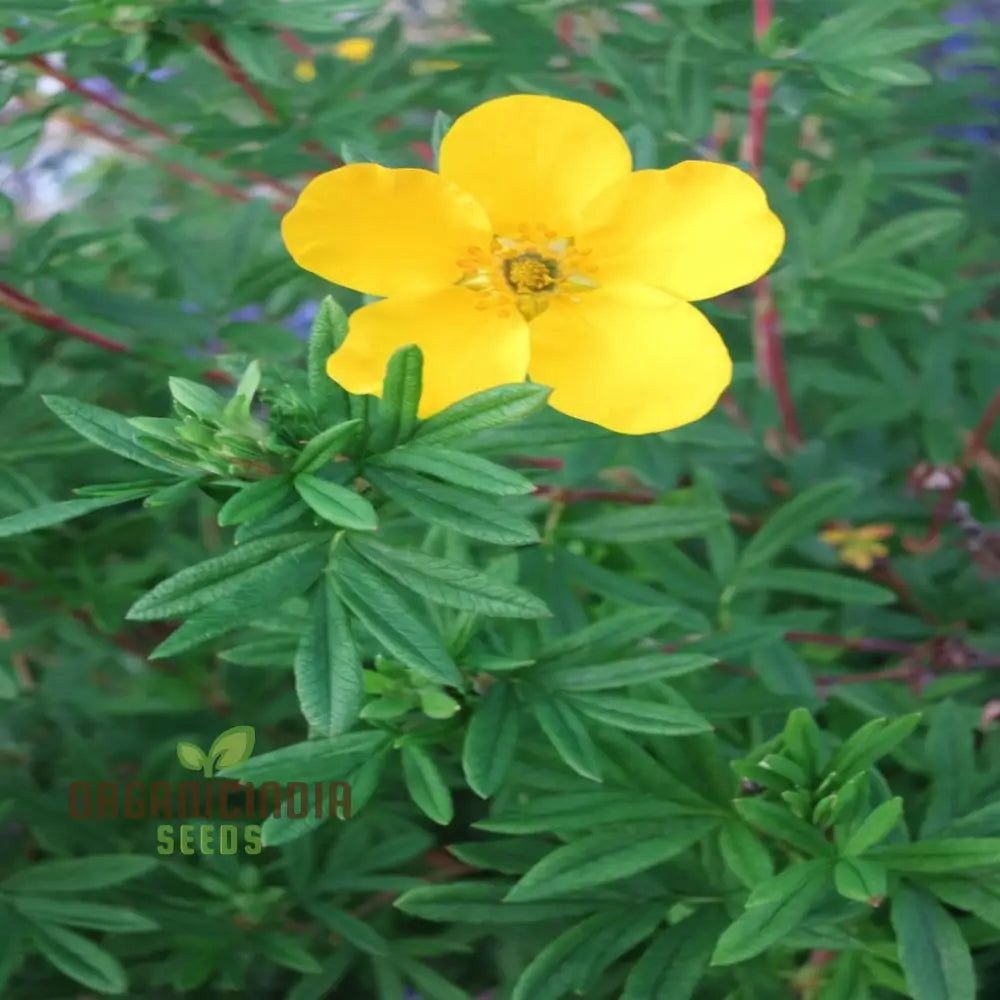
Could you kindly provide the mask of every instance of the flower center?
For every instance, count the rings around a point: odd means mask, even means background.
[[[461,275],[458,284],[479,294],[478,309],[490,309],[503,319],[516,309],[529,321],[547,309],[557,295],[570,302],[579,301],[578,293],[598,287],[593,275],[597,269],[587,263],[588,250],[579,250],[573,237],[561,237],[543,224],[519,226],[518,236],[494,235],[488,253],[484,248],[468,247],[466,256],[457,262]]]
[[[503,273],[509,286],[518,294],[537,292],[547,289],[554,285],[559,273],[557,260],[544,257],[537,253],[530,252],[503,261]]]

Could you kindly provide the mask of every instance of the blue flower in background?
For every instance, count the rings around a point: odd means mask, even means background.
[[[83,77],[80,82],[87,90],[98,95],[106,100],[114,102],[118,100],[120,95],[118,90],[111,81],[102,76]]]
[[[264,314],[263,306],[257,304],[252,304],[241,308],[229,314],[229,322],[255,322],[261,320]]]
[[[996,92],[1000,86],[1000,73],[995,66],[963,64],[962,56],[974,47],[976,40],[975,27],[989,21],[1000,25],[1000,0],[969,0],[951,7],[944,15],[944,20],[948,23],[974,30],[958,32],[938,45],[935,54],[938,72],[943,79],[956,79],[973,73],[982,78],[984,92]],[[948,126],[941,129],[942,134],[977,144],[988,144],[1000,141],[1000,100],[979,95],[971,101],[972,106],[985,112],[984,116],[994,119],[963,126]]]
[[[303,340],[308,338],[319,307],[319,302],[310,300],[304,303],[298,307],[294,313],[287,317],[281,324]]]

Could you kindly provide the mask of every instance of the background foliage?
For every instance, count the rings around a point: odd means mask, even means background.
[[[0,982],[9,1000],[99,995],[282,998],[508,998],[966,1000],[1000,990],[1000,666],[997,436],[997,108],[987,100],[999,51],[995,4],[842,0],[667,0],[643,5],[471,2],[461,8],[284,0],[119,4],[106,0],[1,2],[0,136],[6,171],[0,285],[0,646]],[[345,160],[427,164],[450,118],[487,97],[527,90],[587,101],[625,130],[641,167],[706,156],[757,168],[790,238],[769,280],[706,306],[738,361],[732,393],[700,423],[665,434],[625,439],[548,411],[538,386],[502,387],[418,423],[420,353],[408,348],[392,359],[383,400],[347,397],[321,370],[359,297],[295,269],[275,223],[308,176]],[[266,820],[260,855],[157,856],[154,821],[69,819],[70,781],[183,780],[177,741],[204,747],[236,724],[256,729],[256,755],[227,773],[246,780],[351,780],[355,815],[348,821]],[[337,45],[358,35],[376,40],[371,54]],[[876,525],[873,538],[819,532]],[[43,206],[56,179],[59,211]]]

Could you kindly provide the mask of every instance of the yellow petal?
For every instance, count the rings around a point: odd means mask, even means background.
[[[869,525],[856,529],[855,537],[859,539],[878,540],[890,537],[894,534],[895,529],[893,525],[889,524],[880,523]]]
[[[366,37],[360,36],[345,39],[334,45],[334,52],[343,59],[353,62],[366,62],[374,50],[375,44],[373,39]]]
[[[381,393],[386,366],[393,353],[402,346],[415,343],[423,352],[423,385],[419,413],[424,418],[467,396],[498,385],[524,381],[527,369],[529,346],[528,327],[518,312],[500,319],[494,310],[476,310],[477,294],[465,288],[446,288],[421,297],[387,299],[362,308],[351,315],[348,335],[340,349],[327,362],[327,374],[353,394]]]
[[[301,82],[312,82],[317,77],[317,72],[314,61],[308,59],[304,59],[297,62],[293,69],[293,74],[295,78]]]
[[[706,299],[750,283],[768,271],[782,251],[785,236],[783,225],[769,208],[764,191],[751,175],[733,166],[712,162],[686,161],[668,169],[638,171],[605,191],[589,206],[579,244],[592,250],[594,263],[601,267],[601,280],[651,284],[687,301]]]
[[[439,153],[439,172],[475,196],[486,207],[498,235],[515,235],[520,225],[541,223],[557,231],[560,237],[575,234],[584,207],[602,190],[627,175],[631,168],[631,155],[625,140],[612,123],[592,108],[579,103],[537,95],[514,95],[485,102],[457,119],[442,141]]]
[[[820,532],[818,536],[821,541],[831,546],[836,547],[852,540],[854,536],[854,529],[829,529]]]
[[[531,359],[528,370],[532,380],[555,388],[549,401],[555,409],[620,433],[643,434],[667,430],[698,420],[712,409],[732,378],[732,363],[722,339],[704,316],[692,306],[655,289],[642,286],[613,286],[582,293],[575,304],[560,296],[531,326]]]
[[[480,205],[469,195],[436,174],[419,168],[389,169],[372,163],[348,165],[316,176],[305,186],[293,208],[283,217],[281,229],[285,245],[298,265],[332,282],[373,295],[417,295],[455,283],[462,276],[457,261],[465,257],[470,246],[488,247],[491,233],[488,218]]]

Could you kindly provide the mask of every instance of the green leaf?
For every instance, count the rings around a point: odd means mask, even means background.
[[[829,891],[831,867],[827,860],[800,862],[758,885],[742,914],[723,933],[717,943],[710,963],[715,966],[736,964],[750,959],[777,944],[802,923],[810,912]]]
[[[206,385],[178,377],[170,377],[167,382],[175,403],[187,410],[196,417],[206,422],[211,422],[222,417],[225,401],[214,391]]]
[[[464,440],[475,432],[503,426],[520,420],[541,409],[545,404],[552,390],[544,386],[519,383],[495,387],[466,398],[450,406],[421,424],[417,430],[415,437],[423,443],[436,444],[452,441]]]
[[[328,555],[313,543],[309,543],[272,558],[267,562],[241,575],[239,586],[227,590],[225,594],[195,613],[149,654],[150,659],[172,656],[202,644],[239,626],[270,614],[290,600],[309,589],[324,569]]]
[[[743,592],[756,591],[781,591],[848,604],[863,605],[877,605],[894,603],[897,594],[888,589],[863,580],[821,570],[776,568],[772,569],[758,569],[738,582],[738,589]]]
[[[451,794],[434,759],[423,747],[412,743],[405,743],[401,748],[401,754],[404,779],[408,793],[418,808],[434,822],[445,827],[453,820],[454,810]]]
[[[931,83],[934,78],[928,70],[917,63],[903,60],[887,60],[879,62],[856,62],[851,64],[851,70],[861,76],[891,86],[919,86]]]
[[[900,962],[913,1000],[975,1000],[977,993],[974,967],[969,948],[958,925],[939,903],[925,892],[904,884],[893,896],[890,917],[899,948]]]
[[[887,873],[885,867],[875,862],[861,858],[849,857],[838,860],[834,869],[834,880],[837,891],[845,898],[866,903],[872,906],[880,905],[887,893]]]
[[[870,30],[893,14],[902,4],[901,0],[886,0],[877,6],[864,3],[855,3],[831,17],[824,18],[819,25],[804,36],[798,47],[798,56],[805,59],[829,61],[833,63],[850,60],[853,49],[859,39],[863,39]]]
[[[513,471],[481,457],[451,449],[417,442],[404,447],[398,448],[372,459],[371,464],[378,468],[405,470],[435,477],[457,486],[464,487],[483,493],[501,496],[531,494],[535,488],[531,481]]]
[[[568,696],[569,703],[589,717],[610,726],[627,731],[677,736],[693,734],[713,730],[711,724],[689,707],[661,704],[645,699],[634,699],[620,696],[576,694]]]
[[[506,902],[504,898],[511,885],[508,881],[494,881],[490,880],[441,885],[427,885],[408,890],[393,904],[401,911],[430,921],[476,924],[518,924],[552,920],[568,916],[583,915],[592,911],[593,903],[589,900],[544,900],[527,903]]]
[[[132,909],[82,900],[25,895],[10,898],[13,906],[34,921],[115,933],[140,933],[159,930],[160,924]]]
[[[208,759],[203,752],[196,744],[186,741],[179,741],[176,748],[178,760],[185,769],[200,771]]]
[[[543,602],[528,591],[495,578],[472,567],[431,556],[416,550],[390,547],[367,537],[350,538],[350,544],[365,560],[395,579],[399,583],[430,601],[449,607],[500,617],[527,618],[550,617],[550,612]]]
[[[838,262],[838,266],[894,256],[914,249],[924,244],[936,241],[950,231],[959,228],[965,220],[965,213],[957,209],[941,208],[920,210],[898,216],[860,242],[852,251]]]
[[[382,393],[377,405],[377,412],[371,444],[372,451],[384,451],[410,439],[416,430],[418,408],[422,390],[423,357],[420,348],[415,345],[407,345],[398,349],[389,360],[383,384]]]
[[[686,919],[659,932],[652,940],[644,953],[633,966],[625,985],[621,1000],[690,1000],[708,966],[713,947],[725,923],[724,913],[713,907],[703,907]]]
[[[226,730],[215,739],[209,751],[208,756],[218,766],[224,768],[233,768],[249,759],[252,754],[255,741],[255,732],[252,726],[244,725],[239,725]]]
[[[130,620],[151,620],[181,617],[206,606],[244,585],[248,572],[266,564],[267,559],[283,552],[321,544],[326,538],[313,532],[297,532],[272,536],[245,543],[222,555],[183,570],[159,584],[136,601],[125,615]]]
[[[544,733],[563,761],[580,775],[594,781],[601,781],[596,749],[586,727],[577,712],[562,699],[550,698],[543,701],[535,701],[528,707]]]
[[[300,473],[295,477],[293,485],[298,494],[317,515],[333,524],[355,530],[374,531],[378,525],[378,519],[375,511],[370,502],[351,489],[319,478],[308,473]]]
[[[901,820],[903,801],[901,797],[895,797],[877,807],[848,838],[843,848],[844,855],[856,855],[863,854],[871,847],[886,837]]]
[[[560,934],[542,948],[523,970],[512,993],[511,1000],[557,1000],[568,995],[590,995],[595,982],[605,969],[647,937],[663,917],[659,908],[647,903],[628,908],[616,907],[603,909]]]
[[[270,513],[291,495],[292,481],[286,476],[271,476],[245,486],[231,496],[218,511],[217,523],[224,527],[258,520]]]
[[[903,872],[936,874],[972,869],[993,867],[1000,856],[1000,838],[952,838],[937,840],[925,840],[913,843],[897,844],[874,848],[868,852],[867,857],[882,864],[890,870]]]
[[[514,513],[498,501],[483,497],[480,493],[463,488],[437,483],[408,472],[387,472],[369,467],[366,471],[366,478],[389,497],[419,518],[480,540],[500,545],[534,544],[539,538],[536,528],[527,519]]]
[[[939,299],[946,294],[946,286],[936,279],[908,267],[881,261],[876,264],[869,262],[850,262],[829,271],[829,278],[836,285],[846,290],[864,294],[871,293],[887,297],[894,301]],[[900,405],[908,405],[909,401],[903,400]]]
[[[389,946],[385,939],[368,924],[346,911],[326,903],[312,903],[309,908],[311,913],[318,917],[326,927],[333,931],[349,944],[368,954],[383,956],[389,955]]]
[[[233,768],[228,768],[215,776],[231,778],[258,786],[265,781],[274,781],[279,783],[347,780],[351,772],[370,759],[389,742],[390,736],[378,730],[367,730],[340,735],[330,739],[310,740],[284,747],[278,750],[251,758]]]
[[[48,408],[64,423],[83,437],[102,448],[144,466],[174,475],[183,473],[183,467],[164,460],[138,444],[135,431],[126,418],[115,412],[70,398],[54,395],[45,395],[41,398]]]
[[[677,815],[698,813],[697,806],[674,802],[662,797],[660,793],[653,795],[632,791],[616,792],[602,788],[597,790],[559,794],[548,793],[545,797],[518,803],[517,807],[474,823],[475,828],[491,832],[516,835],[556,832],[560,835],[577,830],[593,831],[598,826],[628,824],[661,819],[668,826]]]
[[[375,570],[348,549],[342,548],[337,551],[333,567],[335,586],[340,597],[362,625],[387,653],[423,676],[441,684],[460,685],[461,677],[441,638],[396,590],[394,581]]]
[[[519,705],[511,686],[502,680],[492,684],[484,696],[475,706],[470,717],[464,740],[462,756],[462,769],[470,788],[481,798],[488,798],[498,790],[509,772],[514,758],[519,730]]]
[[[591,539],[622,544],[632,544],[669,539],[682,539],[700,536],[727,521],[726,511],[710,507],[666,506],[637,506],[565,524],[560,529],[561,534],[573,538]]]
[[[559,667],[578,663],[591,664],[597,657],[621,652],[639,640],[650,638],[661,628],[677,616],[677,611],[674,607],[658,608],[632,608],[601,619],[567,635],[559,637],[545,644],[542,654],[546,660],[557,661]]]
[[[119,961],[106,951],[79,934],[51,924],[36,924],[31,926],[29,933],[33,942],[43,957],[65,975],[88,988],[106,995],[123,995],[128,987],[127,975]]]
[[[827,520],[844,516],[851,504],[861,493],[861,484],[855,480],[844,478],[822,483],[804,491],[778,509],[751,539],[740,554],[737,570],[745,572],[765,564],[786,548],[814,532],[816,528]]]
[[[741,798],[733,803],[737,813],[749,823],[769,836],[786,843],[810,855],[819,856],[829,855],[832,850],[831,846],[817,829],[791,813],[787,807],[758,798]]]
[[[293,464],[292,472],[296,474],[303,473],[313,473],[319,470],[354,441],[361,429],[362,420],[349,420],[325,429],[307,442]]]
[[[130,494],[109,497],[78,499],[47,504],[17,513],[0,519],[0,538],[10,537],[57,525],[82,516],[96,510],[121,504],[145,495],[151,491],[147,488],[133,490]]]
[[[850,736],[836,752],[829,766],[829,773],[836,776],[836,781],[839,787],[856,774],[865,771],[881,758],[889,753],[912,733],[921,720],[920,712],[894,719],[884,718],[873,719]]]
[[[634,830],[625,839],[619,831],[595,833],[555,849],[525,874],[505,897],[508,901],[521,902],[549,898],[590,889],[627,878],[654,867],[679,854],[698,841],[716,825],[714,819],[692,818],[677,818],[666,828],[655,834],[650,830],[640,834]]]
[[[321,302],[314,320],[308,346],[307,361],[307,380],[310,398],[317,411],[322,414],[333,409],[346,409],[346,394],[328,375],[326,369],[328,359],[341,345],[346,337],[348,325],[347,317],[343,310],[332,296],[326,296]]]
[[[770,854],[758,836],[744,823],[737,821],[730,821],[723,826],[720,832],[719,844],[722,857],[726,865],[740,881],[750,889],[773,876],[773,863]]]
[[[1,885],[5,891],[39,894],[100,889],[120,884],[152,870],[159,864],[155,858],[142,855],[93,854],[83,858],[39,861],[12,874]]]
[[[607,690],[634,684],[640,684],[686,674],[704,669],[718,662],[716,658],[700,654],[674,653],[662,653],[658,652],[626,659],[580,666],[548,666],[540,674],[548,686],[567,692],[586,692]]]
[[[964,822],[968,817],[964,816],[973,801],[976,772],[974,741],[975,730],[969,717],[970,708],[958,705],[954,700],[948,699],[937,704],[931,714],[925,745],[925,758],[932,777],[930,799],[921,830],[921,837],[937,834],[962,816]],[[964,834],[985,834],[1000,833],[1000,803],[995,808],[999,820],[995,827],[982,830],[961,829]],[[961,832],[957,829],[949,832]]]
[[[811,712],[804,708],[798,708],[790,712],[782,736],[782,741],[787,752],[805,772],[810,777],[818,777],[826,756],[822,733]]]
[[[322,579],[316,594],[307,630],[303,635],[294,659],[295,688],[302,713],[311,728],[323,736],[332,736],[348,730],[357,719],[363,700],[363,664],[352,633],[348,617],[327,573]]]

